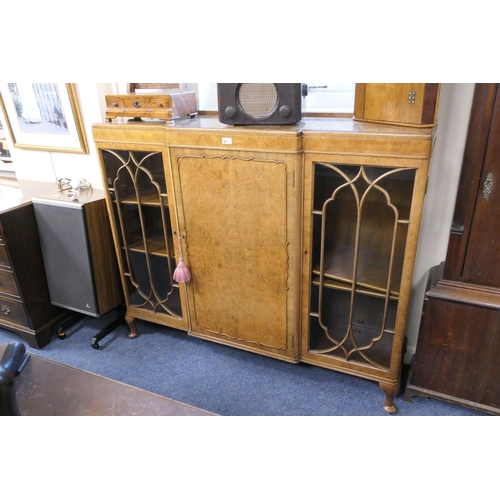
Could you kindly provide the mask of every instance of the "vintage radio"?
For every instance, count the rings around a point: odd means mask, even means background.
[[[418,127],[432,127],[436,125],[440,87],[439,83],[360,83],[356,84],[354,120]]]
[[[279,125],[296,123],[303,117],[305,98],[307,94],[307,85],[299,83],[217,83],[219,121],[226,124],[239,125]]]

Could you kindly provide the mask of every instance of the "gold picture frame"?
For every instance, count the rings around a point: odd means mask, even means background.
[[[14,147],[25,149],[78,153],[88,153],[88,146],[85,135],[74,84],[70,83],[1,83],[0,88],[0,101],[5,119]]]

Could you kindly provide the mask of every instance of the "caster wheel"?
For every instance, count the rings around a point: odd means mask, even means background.
[[[93,348],[97,350],[98,348],[99,350],[99,344],[97,343],[92,343],[91,345]]]
[[[64,340],[66,337],[66,332],[62,331],[64,332],[59,332],[58,334],[58,338],[62,340]]]

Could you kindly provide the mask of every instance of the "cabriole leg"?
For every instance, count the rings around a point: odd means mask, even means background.
[[[383,407],[385,411],[389,414],[395,414],[397,411],[397,407],[394,403],[394,399],[399,389],[400,384],[389,384],[380,382],[379,385],[384,392],[386,396]]]
[[[128,334],[129,339],[130,338],[136,338],[138,335],[136,323],[136,319],[133,317],[127,314],[125,314],[125,321],[126,321],[128,325],[130,330]]]

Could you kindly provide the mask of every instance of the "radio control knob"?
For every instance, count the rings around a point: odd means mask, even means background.
[[[291,109],[289,106],[285,105],[281,107],[279,111],[279,114],[284,118],[288,117],[291,113]]]
[[[231,106],[228,106],[225,110],[225,114],[230,118],[234,118],[236,116],[236,112],[237,113],[235,108]]]

